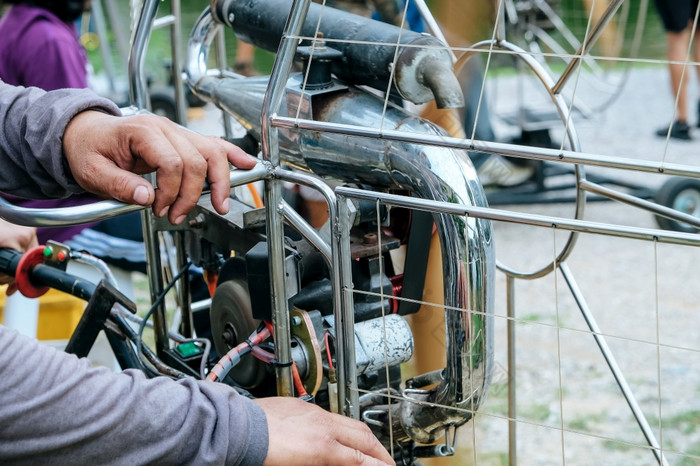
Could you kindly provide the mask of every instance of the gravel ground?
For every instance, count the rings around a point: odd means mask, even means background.
[[[697,284],[700,249],[692,247],[668,245],[596,235],[581,235],[567,263],[588,305],[653,432],[665,450],[669,464],[700,464],[700,404],[696,399],[700,389],[700,362],[697,305],[700,295]],[[537,280],[516,280],[517,416],[519,464],[553,465],[560,464],[593,465],[657,464],[561,275],[550,274]],[[669,122],[672,106],[665,68],[634,68],[613,106],[592,118],[574,118],[584,152],[643,160],[697,165],[699,142],[669,142],[654,135],[655,130]],[[465,428],[461,442],[465,449],[454,464],[507,464],[506,382],[505,275],[500,273],[497,285],[497,368],[490,396],[476,421],[476,429]],[[495,225],[497,259],[518,270],[533,271],[553,260],[554,252],[560,250],[568,234],[555,230],[500,223]],[[612,202],[586,204],[585,220],[645,228],[657,228],[654,217],[648,212]],[[592,169],[588,171],[657,190],[668,177],[609,169]],[[571,219],[573,204],[535,204],[501,208]],[[497,84],[499,105],[512,101],[513,83],[504,78]],[[560,141],[561,125],[551,130],[555,140]],[[499,137],[509,137],[509,127],[501,127]],[[694,102],[695,88],[689,89]]]

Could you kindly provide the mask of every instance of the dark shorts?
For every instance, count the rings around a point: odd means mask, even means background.
[[[656,7],[662,21],[664,28],[668,32],[680,32],[686,29],[693,21],[695,17],[698,4],[698,0],[655,0]]]

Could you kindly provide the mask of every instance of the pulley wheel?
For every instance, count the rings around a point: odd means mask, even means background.
[[[212,337],[214,344],[219,356],[223,356],[231,349],[243,342],[256,330],[260,322],[253,318],[250,297],[247,284],[244,280],[234,279],[218,284],[212,300],[210,314]],[[262,384],[267,374],[265,363],[248,354],[232,369],[228,376],[238,385],[248,390],[254,389]]]

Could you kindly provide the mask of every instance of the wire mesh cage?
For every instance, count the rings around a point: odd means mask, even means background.
[[[490,202],[479,206],[478,195],[467,196],[471,207],[454,200],[465,212],[458,224],[477,218],[492,220],[498,274],[493,314],[473,296],[486,292],[489,273],[474,266],[489,255],[463,257],[462,269],[483,274],[481,287],[470,288],[462,307],[417,298],[420,303],[442,317],[422,334],[420,328],[427,320],[425,307],[412,317],[416,349],[412,361],[419,367],[425,351],[439,361],[440,357],[426,348],[437,345],[447,353],[447,367],[431,359],[440,376],[408,364],[403,381],[397,385],[387,366],[385,385],[394,389],[368,390],[352,383],[348,395],[361,418],[390,438],[387,444],[398,460],[410,463],[418,456],[455,455],[456,464],[497,464],[520,461],[529,464],[623,464],[631,462],[696,462],[692,437],[694,413],[685,402],[673,403],[673,392],[692,385],[691,378],[670,376],[674,369],[691,374],[696,348],[693,337],[677,339],[667,315],[693,310],[694,295],[687,287],[670,292],[667,269],[694,263],[695,228],[674,228],[686,233],[667,232],[665,219],[654,225],[655,215],[668,215],[658,204],[679,208],[658,197],[669,173],[695,178],[698,174],[687,149],[672,139],[655,136],[657,123],[645,117],[673,113],[672,97],[658,92],[665,84],[664,58],[639,45],[661,43],[664,35],[649,25],[647,4],[631,6],[618,2],[582,10],[569,7],[570,19],[544,1],[526,5],[499,3],[490,36],[472,46],[452,46],[458,76],[466,68],[472,75],[460,81],[468,110],[459,112],[465,136],[453,132],[435,139],[381,124],[379,129],[356,121],[346,126],[325,125],[297,115],[273,117],[272,127],[400,141],[468,151],[481,176],[476,160],[482,153],[516,157],[515,166],[532,169],[531,178],[512,187],[497,180],[487,184],[489,172],[480,177]],[[405,411],[421,420],[421,409],[431,411],[444,409],[444,436],[429,436],[428,446],[402,450],[406,437],[387,426],[412,424]],[[342,207],[347,196],[374,200],[378,205],[417,206],[410,198],[387,200],[385,194],[336,189]],[[471,381],[460,387],[449,404],[440,404],[442,391],[449,391],[455,354],[470,354],[456,364]],[[491,331],[494,354],[474,355],[474,344]],[[483,327],[478,323],[453,317],[461,314],[484,315]],[[382,91],[389,106],[394,88],[390,86]],[[482,128],[489,112],[494,118],[493,128]],[[313,41],[321,27],[313,34],[302,33],[298,39]],[[383,254],[380,243],[376,255],[392,262],[399,260]],[[473,59],[480,62],[476,72],[464,64]],[[482,378],[477,360],[487,367],[486,383]],[[467,250],[480,240],[464,236]],[[592,48],[606,30],[608,42]],[[616,204],[591,204],[603,199],[620,201]],[[376,239],[386,233],[377,220]],[[444,329],[448,345],[436,343]],[[449,279],[448,270],[429,271]],[[417,404],[423,408],[407,409],[391,407]],[[434,198],[432,208],[447,208]],[[345,294],[353,288],[351,282],[345,282]],[[514,211],[487,206],[507,205]]]
[[[232,185],[261,182],[265,190],[251,202],[237,190],[232,214],[222,219],[202,201],[180,229],[145,214],[151,295],[162,293],[161,239],[173,232],[177,254],[169,275],[188,261],[218,270],[212,300],[196,308],[209,314],[214,352],[221,356],[258,330],[276,338],[256,352],[261,360],[232,368],[227,382],[259,395],[305,396],[327,409],[364,420],[400,464],[697,464],[700,460],[698,433],[699,346],[695,320],[700,189],[692,127],[683,130],[678,121],[700,125],[694,112],[698,94],[693,79],[696,11],[682,39],[684,60],[667,58],[666,34],[650,2],[510,0],[473,5],[455,2],[327,2],[272,0],[213,0],[194,23],[182,58],[182,38],[173,36],[173,74],[178,120],[195,130],[222,136],[260,152],[261,164],[248,174],[233,171]],[[158,1],[141,4],[129,62],[132,104],[143,109],[149,106],[142,60],[152,28],[178,18],[157,18]],[[240,56],[247,43],[276,55],[269,75],[243,76],[229,65],[224,49],[233,32]],[[180,69],[188,88],[207,105],[205,120],[186,122]],[[168,335],[155,335],[156,354],[174,358]],[[186,322],[194,308],[186,289],[177,297]],[[668,71],[688,84],[687,91],[671,91]],[[153,314],[162,330],[169,317],[160,307]],[[203,373],[216,372],[203,361]]]

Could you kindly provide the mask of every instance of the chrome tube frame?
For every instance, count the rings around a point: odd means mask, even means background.
[[[280,181],[272,179],[265,182],[265,192],[268,208],[266,209],[268,246],[270,260],[271,294],[277,358],[282,365],[276,366],[277,384],[277,393],[281,396],[293,396],[294,392],[291,366],[284,367],[284,363],[291,363],[291,337],[289,325],[289,313],[285,289],[284,276],[276,272],[284,269],[283,219],[281,207],[282,186]],[[273,167],[279,167],[280,162],[278,134],[277,130],[269,126],[269,117],[276,114],[279,110],[285,90],[284,84],[290,74],[297,45],[297,41],[288,37],[300,34],[311,0],[295,0],[292,7],[279,48],[263,103],[261,119],[261,142],[263,159],[269,161]]]

